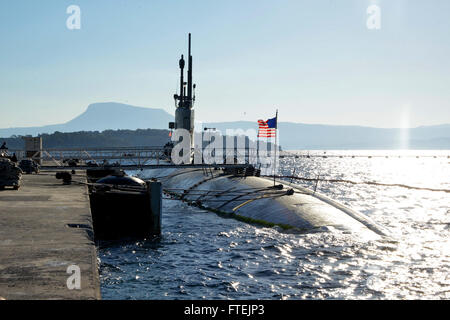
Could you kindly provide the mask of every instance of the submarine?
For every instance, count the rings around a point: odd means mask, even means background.
[[[259,169],[251,165],[230,165],[214,164],[208,167],[194,166],[183,168],[167,163],[167,168],[149,169],[149,175],[162,183],[164,193],[175,199],[183,201],[215,213],[221,216],[234,218],[249,223],[270,227],[277,227],[281,231],[307,233],[338,230],[346,234],[351,234],[363,239],[372,240],[390,237],[389,230],[371,220],[368,216],[354,210],[324,195],[309,189],[280,180],[273,178],[261,176]],[[194,147],[194,120],[195,84],[193,84],[193,61],[191,53],[191,34],[189,34],[188,47],[188,60],[187,81],[184,80],[185,61],[183,54],[179,60],[180,76],[180,82],[179,93],[174,95],[176,109],[174,122],[169,123],[169,129],[184,130],[189,134],[191,151]],[[178,136],[173,133],[172,140],[165,147],[167,154],[174,154],[177,144],[181,143]],[[188,161],[193,161],[194,151],[187,155]]]

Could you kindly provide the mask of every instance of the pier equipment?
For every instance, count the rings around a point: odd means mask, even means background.
[[[11,187],[15,190],[19,190],[22,173],[22,170],[18,167],[16,163],[12,162],[9,158],[0,157],[0,190],[3,190],[6,186]]]
[[[42,137],[23,137],[23,138],[25,145],[25,157],[28,158],[33,158],[34,161],[40,165],[42,164],[41,155],[43,143],[42,145]]]
[[[87,176],[89,184],[89,196],[91,208],[94,231],[96,240],[114,240],[126,238],[148,238],[161,235],[161,229],[162,192],[161,183],[155,180],[145,182],[140,179],[126,175],[123,171],[118,170],[97,168],[87,170]]]

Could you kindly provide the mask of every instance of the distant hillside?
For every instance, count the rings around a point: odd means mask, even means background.
[[[78,148],[101,147],[130,147],[153,146],[162,146],[170,140],[169,135],[169,130],[147,129],[140,129],[136,130],[108,130],[101,132],[96,131],[86,132],[86,131],[67,133],[57,132],[50,134],[39,135],[43,137],[43,148]],[[0,140],[6,142],[8,148],[12,150],[16,149],[20,150],[24,148],[24,144],[23,139],[19,137],[9,138]]]
[[[354,126],[322,125],[281,122],[278,124],[280,144],[284,150],[303,149],[395,149],[407,147],[411,149],[450,149],[450,124],[433,126],[424,126],[405,130],[396,128],[391,129]],[[237,122],[231,122],[209,123],[203,125],[207,127],[213,127],[225,133],[227,129],[241,129],[245,130],[252,129],[257,130],[257,122],[239,121]]]
[[[111,102],[106,103],[97,103],[89,105],[86,111],[72,120],[62,124],[50,125],[38,127],[27,127],[0,129],[0,137],[9,137],[13,135],[36,135],[45,133],[62,132],[93,131],[115,130],[122,129],[136,130],[137,129],[168,129],[168,123],[174,119],[174,116],[161,109],[139,107]]]
[[[280,143],[283,149],[396,149],[400,148],[421,149],[450,149],[450,124],[431,126],[424,126],[405,130],[396,128],[388,129],[357,126],[344,126],[279,122]],[[13,135],[29,135],[50,134],[56,131],[60,132],[99,131],[125,129],[129,130],[144,129],[168,129],[168,122],[172,121],[174,116],[161,109],[144,108],[124,104],[109,102],[111,103],[97,103],[89,105],[86,111],[79,116],[68,122],[61,124],[37,127],[0,129],[0,137],[9,137]],[[204,123],[204,126],[217,128],[225,134],[226,129],[252,129],[257,130],[257,122],[241,121],[228,122]],[[138,135],[129,135],[124,131],[118,132],[116,138],[108,137],[115,146],[121,143],[125,146],[132,144],[139,145],[139,143],[128,139],[140,139]],[[99,136],[97,134],[92,141],[86,139],[85,143],[91,147]],[[98,145],[105,146],[106,142],[98,141]],[[44,145],[46,140],[51,138],[45,136]]]

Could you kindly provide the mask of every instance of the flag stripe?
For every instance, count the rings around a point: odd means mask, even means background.
[[[276,136],[276,127],[271,126],[270,128],[268,122],[274,119],[270,119],[266,121],[262,120],[258,120],[258,122],[259,128],[257,137],[265,137],[267,138]]]

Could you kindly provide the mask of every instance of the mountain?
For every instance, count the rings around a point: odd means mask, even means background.
[[[415,128],[404,129],[394,128],[377,128],[358,126],[349,126],[308,124],[285,122],[278,123],[279,140],[282,148],[287,150],[304,149],[402,149],[406,148],[413,149],[450,149],[450,124],[431,126],[423,126]],[[237,122],[227,122],[205,123],[204,127],[215,128],[223,133],[228,129],[257,130],[257,122],[239,121]]]
[[[9,137],[13,135],[36,135],[45,133],[50,134],[56,131],[63,132],[90,131],[97,131],[127,129],[131,130],[152,128],[153,129],[168,129],[168,123],[174,119],[174,116],[161,109],[138,107],[125,104],[110,102],[105,103],[97,103],[89,105],[86,111],[72,120],[62,124],[50,125],[38,127],[28,127],[0,129],[0,137]]]
[[[396,149],[400,148],[421,149],[450,149],[450,124],[431,126],[423,126],[409,129],[389,128],[377,128],[358,126],[348,126],[309,124],[286,122],[279,122],[279,137],[282,148],[287,150],[291,149]],[[130,130],[143,129],[168,129],[168,123],[174,119],[172,115],[161,109],[146,108],[110,102],[108,103],[97,103],[89,105],[86,111],[77,117],[63,124],[37,127],[0,129],[0,137],[9,137],[13,135],[27,135],[50,134],[56,131],[62,132],[95,131],[126,129]],[[204,127],[216,128],[225,134],[227,129],[257,130],[257,122],[238,121],[236,122],[225,122],[203,123]],[[203,129],[197,126],[198,130]]]
[[[126,130],[105,130],[101,132],[95,131],[83,131],[63,133],[64,132],[57,132],[50,134],[41,134],[44,149],[55,148],[98,148],[121,147],[152,147],[163,146],[170,141],[169,130],[165,129],[148,129]],[[4,138],[0,141],[5,142],[10,151],[17,150],[23,150],[25,146],[24,140],[18,136],[11,138]]]

